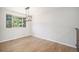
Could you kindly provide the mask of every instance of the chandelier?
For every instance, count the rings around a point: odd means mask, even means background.
[[[26,22],[31,21],[32,21],[32,17],[33,16],[29,15],[29,11],[30,7],[26,7],[25,9],[26,13]]]

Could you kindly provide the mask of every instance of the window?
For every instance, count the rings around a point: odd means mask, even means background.
[[[11,28],[12,26],[12,16],[10,15],[6,15],[6,26],[7,28]]]
[[[7,14],[6,15],[6,28],[17,27],[26,27],[26,18],[22,17],[15,16]]]

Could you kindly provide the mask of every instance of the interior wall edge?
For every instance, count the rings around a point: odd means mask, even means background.
[[[8,41],[15,40],[20,38],[32,36],[33,35],[26,35],[28,36],[24,36],[11,39],[3,40],[0,41],[0,43],[7,42]]]
[[[74,48],[75,48],[77,47],[66,43],[54,40],[51,40],[48,38],[35,34],[33,36],[41,39],[48,40],[54,42],[67,46]]]

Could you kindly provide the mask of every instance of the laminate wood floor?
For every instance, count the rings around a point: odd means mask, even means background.
[[[53,42],[47,40],[41,39],[35,37],[29,36],[31,37],[25,37],[13,40],[2,43],[0,43],[0,51],[9,52],[74,52],[77,50],[74,48],[63,45]]]

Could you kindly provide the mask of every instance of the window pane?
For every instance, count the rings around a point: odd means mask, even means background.
[[[7,14],[6,17],[6,28],[11,28],[12,26],[12,16]]]
[[[26,18],[23,18],[23,27],[26,27]]]

